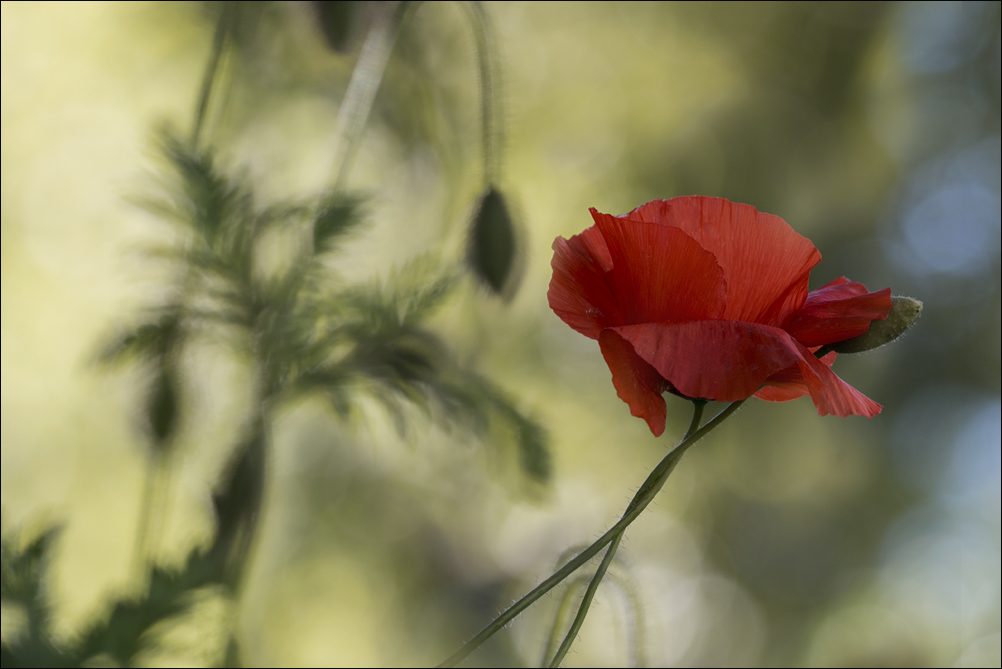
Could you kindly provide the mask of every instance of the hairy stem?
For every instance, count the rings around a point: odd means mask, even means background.
[[[614,558],[622,539],[625,528],[614,536],[603,559],[590,582],[574,619],[569,630],[548,666],[553,667],[558,667],[569,650],[583,623],[599,586]]]
[[[746,400],[733,402],[702,427],[684,440],[659,463],[641,486],[630,505],[629,509],[614,526],[568,563],[502,613],[455,653],[438,666],[451,667],[460,662],[519,614],[597,554],[637,518],[655,497],[682,456],[689,448],[734,413]]]
[[[625,527],[612,540],[602,562],[593,577],[584,596],[575,618],[566,636],[548,666],[553,667],[559,666],[571,646],[584,622],[598,588],[613,560],[625,532]],[[693,414],[690,424],[683,438],[682,444],[698,429],[706,402],[702,400],[693,400]],[[634,507],[637,500],[636,496],[627,509],[627,513]]]
[[[546,666],[557,645],[557,641],[572,604],[580,586],[584,586],[587,576],[583,575],[574,580],[567,586],[558,606],[541,658],[540,666]]]
[[[483,175],[486,189],[494,184],[497,177],[501,139],[500,134],[501,124],[500,113],[501,93],[501,81],[495,68],[497,58],[491,25],[487,14],[481,2],[475,0],[464,4],[471,18],[471,23],[476,44],[480,84],[481,110],[481,137],[483,156]]]

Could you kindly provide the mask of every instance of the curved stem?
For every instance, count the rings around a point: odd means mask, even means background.
[[[475,0],[466,3],[470,16],[477,49],[478,66],[480,79],[481,115],[481,138],[483,154],[483,175],[486,189],[495,183],[500,149],[500,121],[501,83],[493,66],[496,61],[495,46],[489,18],[481,2]]]
[[[584,622],[598,588],[613,560],[625,532],[625,527],[612,540],[602,562],[593,577],[586,592],[575,618],[566,636],[548,666],[553,667],[559,666],[571,646]],[[693,414],[689,426],[683,438],[682,444],[698,429],[706,402],[702,400],[693,400]],[[636,496],[626,511],[631,511],[637,500]]]
[[[204,123],[210,97],[229,28],[229,15],[232,10],[230,2],[225,2],[222,6],[213,39],[212,48],[203,78],[196,107],[193,125],[191,142],[193,147],[197,148]]]
[[[616,565],[612,565],[607,575],[610,583],[617,586],[624,600],[625,613],[630,616],[629,620],[624,622],[624,631],[628,639],[632,634],[632,643],[627,639],[627,653],[632,649],[633,666],[642,667],[646,665],[645,638],[645,625],[642,602],[635,583],[628,573],[617,573]]]
[[[553,667],[558,667],[569,650],[583,623],[599,586],[614,558],[625,532],[625,528],[617,533],[610,544],[603,559],[591,580],[586,591],[574,620],[569,630],[548,666]]]
[[[616,536],[636,519],[656,496],[680,459],[689,448],[734,413],[746,400],[731,403],[715,417],[684,440],[659,463],[641,486],[623,517],[610,529],[581,553],[502,613],[455,653],[438,666],[451,667],[461,661],[525,609],[583,565],[614,540]]]
[[[566,588],[558,606],[551,629],[546,641],[541,658],[540,666],[546,666],[550,657],[557,645],[557,640],[565,620],[580,586],[583,586],[588,578],[586,575],[582,575],[570,582]]]

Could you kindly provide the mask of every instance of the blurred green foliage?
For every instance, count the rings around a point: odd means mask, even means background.
[[[521,290],[500,305],[458,270],[482,240],[505,231],[476,212],[484,183],[476,39],[461,5],[425,3],[402,25],[349,186],[353,195],[328,193],[330,133],[377,3],[240,4],[199,150],[175,134],[162,134],[152,163],[161,187],[139,210],[119,204],[132,187],[151,124],[188,118],[220,10],[211,5],[3,6],[3,381],[3,665],[75,662],[104,654],[116,663],[233,662],[264,664],[435,663],[549,571],[560,553],[606,529],[664,450],[616,397],[598,350],[561,324],[545,307],[550,243],[588,226],[587,207],[621,213],[651,199],[696,193],[726,197],[784,217],[824,253],[811,287],[842,275],[924,301],[923,319],[897,344],[836,361],[835,371],[886,408],[872,421],[818,418],[808,403],[751,403],[685,459],[654,506],[629,531],[618,570],[638,584],[639,608],[602,591],[567,665],[623,664],[636,637],[651,664],[998,665],[1000,607],[999,434],[1000,358],[1000,10],[991,3],[691,3],[487,4],[505,80],[505,168],[495,186],[520,203],[515,253],[472,257],[493,290],[517,275]],[[146,577],[128,572],[145,469],[156,452],[169,453],[172,481]],[[479,664],[535,663],[565,592],[557,592],[478,652]],[[141,315],[103,353],[136,369],[114,377],[85,366],[103,332],[138,311]],[[123,268],[121,249],[138,246],[165,262]],[[689,407],[670,402],[667,434],[682,435]],[[512,493],[553,469],[550,492],[527,497]],[[61,537],[38,528],[52,515],[62,521]],[[455,448],[473,438],[514,448]],[[179,225],[151,227],[145,210]],[[511,456],[530,477],[507,476]],[[552,435],[549,461],[540,424]]]

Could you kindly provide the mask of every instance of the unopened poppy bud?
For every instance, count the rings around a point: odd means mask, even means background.
[[[159,450],[165,448],[176,427],[178,411],[177,391],[174,376],[165,366],[160,366],[152,383],[148,396],[147,411],[147,417],[155,448]]]
[[[495,294],[509,296],[513,293],[519,278],[517,263],[518,244],[517,231],[504,196],[492,185],[482,198],[472,222],[468,251],[468,262],[476,275]]]
[[[921,301],[909,297],[895,296],[892,299],[892,307],[886,319],[871,321],[868,331],[862,335],[840,342],[828,345],[826,349],[835,351],[839,353],[859,353],[882,346],[898,338],[915,323],[921,313],[923,305]]]

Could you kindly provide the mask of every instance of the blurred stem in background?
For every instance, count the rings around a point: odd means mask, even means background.
[[[243,3],[225,2],[213,8],[217,15],[210,51],[196,99],[189,141],[170,129],[161,131],[159,148],[166,163],[164,195],[143,202],[153,213],[177,226],[179,235],[173,245],[154,249],[154,256],[172,261],[177,277],[170,300],[149,309],[144,322],[108,344],[101,357],[103,363],[134,359],[150,374],[145,410],[151,448],[141,501],[134,560],[144,579],[141,596],[116,601],[110,616],[82,633],[79,643],[61,644],[50,640],[47,625],[49,607],[42,584],[49,539],[33,543],[22,554],[5,542],[4,597],[15,590],[38,624],[4,650],[4,665],[75,665],[95,658],[129,666],[150,642],[149,631],[192,607],[198,592],[211,591],[227,599],[225,665],[241,663],[234,608],[244,588],[248,564],[254,553],[268,481],[272,432],[277,408],[295,399],[320,393],[342,421],[360,413],[365,396],[381,403],[403,436],[412,408],[421,410],[446,429],[461,428],[494,443],[502,433],[517,449],[520,468],[531,482],[544,483],[551,473],[546,431],[517,408],[505,392],[455,357],[447,344],[424,324],[457,283],[455,269],[442,270],[433,257],[418,258],[397,270],[385,281],[349,285],[333,271],[332,260],[345,238],[363,222],[361,199],[346,193],[347,180],[402,20],[417,3],[376,3],[376,15],[358,57],[337,117],[332,190],[304,202],[261,205],[248,178],[220,168],[216,143],[208,139],[214,90],[219,86],[221,64],[242,26]],[[216,528],[209,547],[192,550],[180,570],[156,565],[170,487],[169,475],[185,392],[182,376],[186,347],[210,332],[247,361],[254,383],[244,424],[211,500]],[[485,179],[494,174],[491,66],[484,10],[478,4],[471,9],[482,77]],[[287,265],[268,271],[259,262],[272,232],[295,239]],[[18,590],[6,585],[17,580],[34,585]]]
[[[178,395],[178,352],[183,346],[180,328],[174,327],[165,341],[157,374],[148,401],[148,411],[151,427],[152,442],[140,509],[134,558],[134,569],[138,576],[145,577],[149,561],[157,553],[159,536],[166,524],[167,508],[169,504],[172,442],[180,419]],[[221,3],[210,51],[195,106],[192,123],[191,146],[197,152],[212,94],[229,33],[232,29],[235,1],[226,1]],[[176,324],[183,320],[180,313],[185,307],[196,279],[193,269],[190,265],[182,269],[181,287],[174,313],[169,316]]]
[[[232,18],[235,10],[233,0],[222,2],[213,39],[209,58],[204,74],[197,101],[192,127],[192,146],[197,148],[200,140],[211,95],[228,35],[232,29]]]
[[[461,3],[470,19],[471,28],[475,39],[479,72],[481,107],[481,139],[483,166],[483,178],[485,190],[496,185],[504,141],[502,133],[503,123],[501,79],[498,70],[499,59],[496,54],[496,42],[490,20],[481,2],[473,0]]]
[[[373,24],[364,42],[339,111],[334,133],[332,182],[335,193],[343,191],[373,103],[381,82],[400,26],[406,13],[413,11],[419,3],[405,2],[380,3]]]

